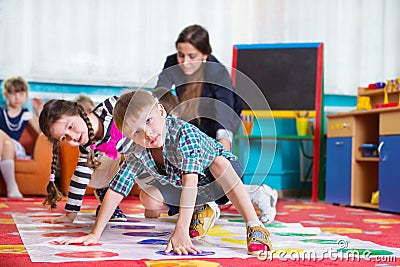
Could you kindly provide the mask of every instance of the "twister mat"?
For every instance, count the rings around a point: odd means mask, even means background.
[[[32,262],[62,262],[116,260],[137,260],[142,259],[172,261],[179,259],[191,258],[192,260],[210,258],[240,258],[255,257],[247,255],[245,226],[242,218],[238,215],[223,212],[220,218],[205,238],[192,240],[203,252],[199,255],[181,256],[170,254],[165,255],[163,251],[169,237],[173,230],[177,217],[164,217],[157,219],[145,219],[142,213],[128,214],[128,222],[113,222],[108,224],[98,244],[89,246],[77,245],[59,245],[60,241],[71,237],[75,237],[87,234],[95,221],[94,212],[81,212],[74,224],[51,224],[41,223],[41,219],[60,215],[39,210],[28,213],[13,213],[13,218],[17,226],[25,247],[28,252]],[[377,259],[388,261],[400,256],[400,248],[387,247],[337,234],[333,234],[316,227],[305,227],[299,223],[286,223],[277,222],[266,225],[270,232],[273,250],[268,259],[304,259],[319,260],[328,258],[334,260],[352,257],[378,261]],[[259,260],[267,260],[267,255],[260,255]]]

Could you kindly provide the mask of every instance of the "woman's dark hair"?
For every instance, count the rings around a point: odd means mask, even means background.
[[[202,53],[208,55],[212,54],[212,49],[209,40],[209,35],[206,29],[199,25],[192,25],[183,29],[179,35],[175,43],[177,49],[179,43],[189,43],[192,45]]]
[[[41,130],[48,139],[53,145],[53,154],[51,170],[51,176],[56,174],[58,162],[60,141],[52,137],[51,133],[53,124],[59,120],[63,116],[80,116],[85,122],[88,128],[89,141],[92,145],[95,140],[94,130],[88,117],[81,106],[75,102],[63,100],[50,100],[44,105],[39,117],[39,123]],[[48,194],[46,198],[43,202],[43,205],[48,206],[55,209],[57,201],[61,200],[62,194],[58,189],[54,181],[50,181],[47,187],[47,192]],[[95,158],[93,149],[89,153],[87,160],[87,166],[94,169],[101,164]]]

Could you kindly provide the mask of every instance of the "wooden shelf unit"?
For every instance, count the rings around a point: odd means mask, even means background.
[[[328,115],[327,144],[326,194],[326,202],[376,209],[393,212],[400,213],[400,204],[398,196],[398,191],[400,187],[400,168],[399,164],[400,154],[400,107],[387,108],[358,111]],[[360,147],[363,144],[378,144],[380,148],[379,157],[363,157]],[[371,204],[372,193],[379,190],[379,204]],[[371,101],[377,101],[374,97],[381,97],[377,94],[372,94]],[[343,150],[344,146],[351,147],[347,150]],[[343,151],[349,154],[345,156]]]
[[[384,89],[370,89],[363,87],[359,87],[358,90],[358,97],[362,96],[366,96],[370,97],[371,105],[374,109],[374,105],[384,103]],[[392,92],[388,92],[388,101],[390,102],[394,102],[399,103],[400,92],[399,91],[396,91]]]

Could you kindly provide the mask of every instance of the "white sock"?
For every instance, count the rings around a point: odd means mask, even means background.
[[[6,185],[7,189],[7,195],[8,197],[17,198],[21,198],[23,197],[19,190],[18,186],[16,182],[15,175],[14,160],[10,159],[6,160],[2,160],[0,163],[0,169]]]
[[[250,227],[259,226],[264,227],[264,226],[260,220],[254,220],[246,222],[246,226],[247,228]]]

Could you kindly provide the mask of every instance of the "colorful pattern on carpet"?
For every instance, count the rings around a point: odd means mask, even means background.
[[[143,208],[137,198],[126,198],[120,206],[128,216],[128,222],[109,223],[98,245],[88,246],[76,245],[64,246],[58,242],[70,237],[83,235],[89,232],[95,219],[94,214],[98,201],[91,197],[85,197],[84,206],[75,224],[45,224],[40,222],[43,217],[57,216],[63,210],[59,207],[54,214],[42,207],[39,199],[16,201],[0,201],[0,210],[9,210],[4,214],[12,217],[6,218],[0,217],[0,223],[6,225],[16,224],[25,247],[17,243],[0,245],[1,253],[23,254],[28,252],[32,262],[56,262],[128,260],[143,260],[149,266],[174,266],[178,262],[182,267],[185,262],[194,266],[206,266],[206,261],[215,259],[219,262],[230,259],[243,260],[249,257],[246,252],[246,242],[244,222],[233,207],[224,211],[214,227],[204,239],[194,240],[194,244],[203,250],[202,255],[180,256],[162,253],[166,242],[173,229],[176,217],[163,216],[161,219],[143,219]],[[400,215],[384,213],[374,211],[299,201],[281,200],[278,203],[278,214],[274,223],[267,226],[271,233],[271,238],[274,248],[272,255],[267,260],[266,255],[260,255],[258,261],[284,261],[300,259],[317,262],[323,259],[332,261],[343,260],[347,257],[359,257],[370,263],[384,263],[388,266],[394,266],[399,261],[400,253],[398,232],[400,228]],[[219,266],[216,262],[210,261],[208,266]],[[18,233],[12,233],[16,238]]]

